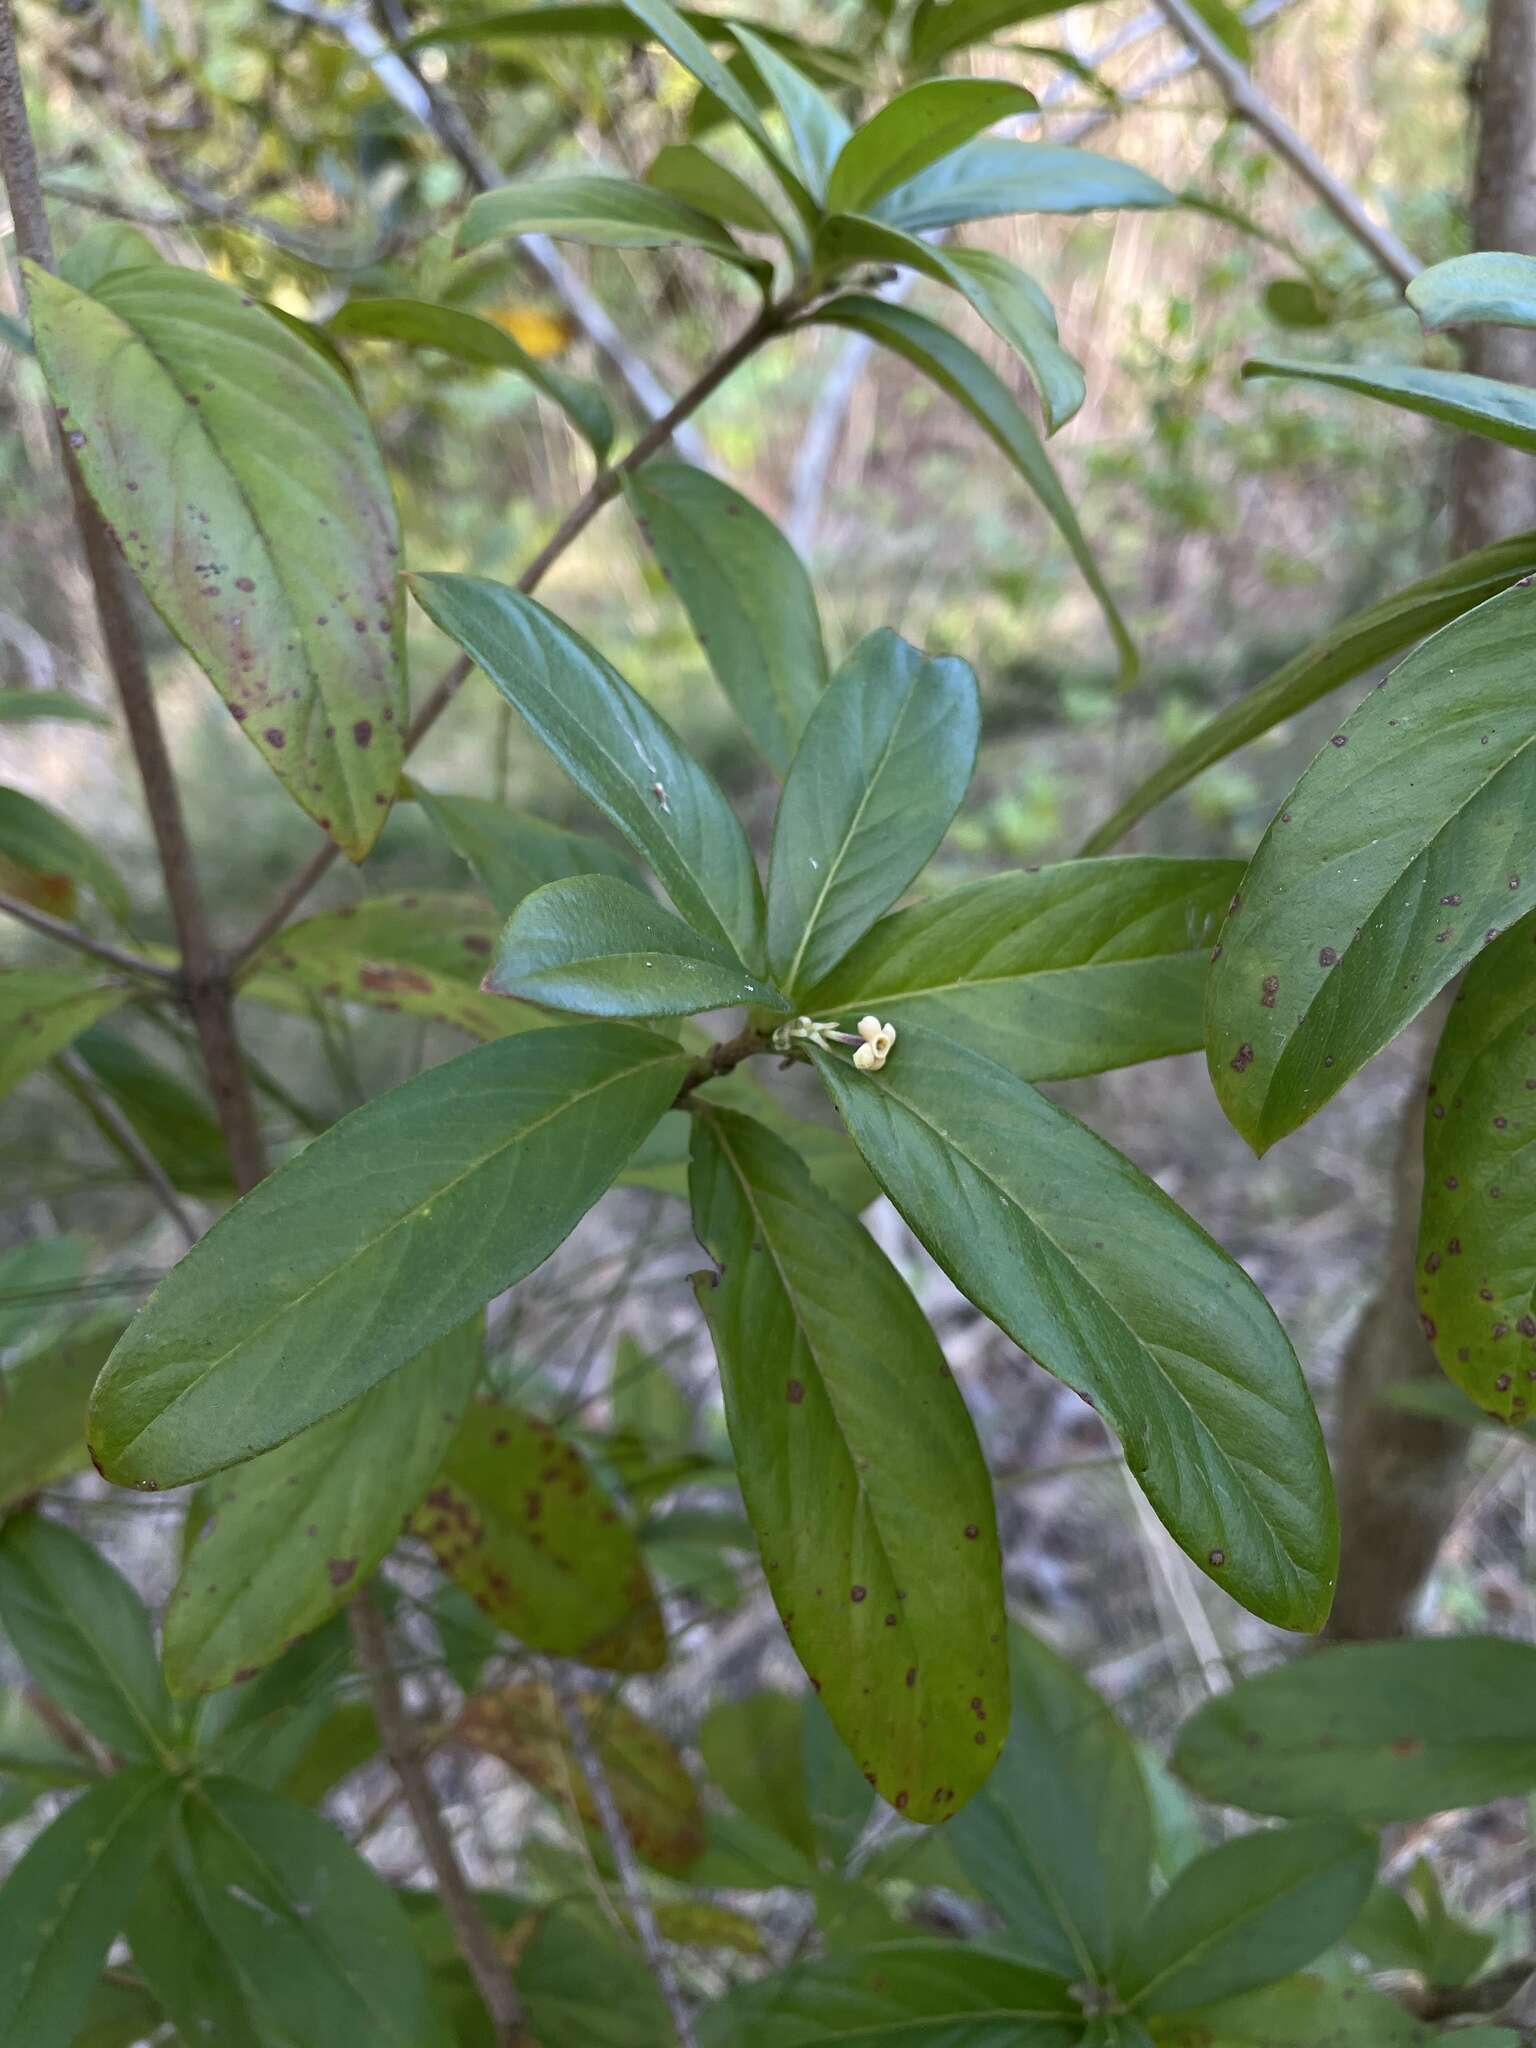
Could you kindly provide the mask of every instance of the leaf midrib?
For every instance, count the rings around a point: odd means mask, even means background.
[[[362,1258],[373,1253],[401,1229],[417,1221],[420,1216],[542,1128],[608,1088],[669,1060],[685,1065],[684,1055],[672,1053],[654,1055],[565,1098],[534,1120],[520,1124],[511,1136],[477,1157],[472,1164],[393,1219],[377,1236],[370,1238],[304,1290],[284,1300],[269,1316],[245,1332],[180,1390],[178,1394],[117,1448],[118,1463],[146,1434],[202,1386],[211,1374],[330,1284]]]

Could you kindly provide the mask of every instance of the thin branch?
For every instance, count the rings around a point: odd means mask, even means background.
[[[143,789],[181,955],[182,985],[196,1028],[235,1184],[246,1190],[266,1172],[265,1155],[235,1025],[231,990],[214,953],[174,774],[159,719],[122,564],[61,432],[58,444],[71,491],[76,524],[94,590],[103,643],[118,690]],[[53,270],[53,250],[17,55],[11,0],[0,0],[0,157],[19,254],[46,270]]]
[[[620,493],[623,480],[676,436],[676,429],[763,343],[782,328],[798,309],[793,296],[769,305],[662,415],[643,432],[619,463],[598,473],[582,497],[517,579],[516,590],[529,596],[602,508]],[[238,972],[285,923],[331,866],[339,851],[333,842],[325,842],[230,958],[231,971]],[[408,730],[406,752],[413,750],[440,717],[475,665],[462,654],[453,661],[423,702]]]
[[[649,1969],[669,2012],[680,2048],[698,2048],[691,2014],[678,1987],[666,1947],[661,1938],[630,1835],[614,1795],[599,1749],[593,1739],[578,1693],[564,1665],[550,1663],[550,1681],[564,1724],[571,1752],[586,1782],[617,1873],[620,1887]]]
[[[177,982],[180,970],[157,963],[96,937],[5,892],[0,892],[0,911],[45,936],[125,970],[162,982]]]
[[[1421,264],[1391,230],[1373,220],[1359,200],[1286,121],[1189,0],[1155,0],[1165,19],[1187,42],[1221,90],[1233,115],[1250,125],[1312,190],[1343,228],[1402,289],[1420,272]]]
[[[181,1201],[163,1167],[116,1102],[103,1090],[85,1060],[71,1048],[56,1055],[54,1063],[68,1086],[79,1096],[108,1137],[130,1160],[183,1237],[189,1249],[202,1233]]]
[[[348,1609],[354,1652],[367,1682],[383,1749],[399,1782],[459,1950],[491,2018],[499,2048],[515,2048],[523,2040],[521,2003],[511,1974],[459,1862],[455,1845],[428,1779],[394,1666],[386,1623],[369,1586],[362,1587]]]

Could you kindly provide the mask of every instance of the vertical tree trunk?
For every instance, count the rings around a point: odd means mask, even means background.
[[[1392,1184],[1393,1224],[1381,1290],[1360,1320],[1342,1367],[1336,1464],[1343,1538],[1341,1577],[1329,1633],[1340,1639],[1365,1639],[1402,1634],[1411,1627],[1413,1606],[1454,1511],[1465,1438],[1460,1430],[1381,1406],[1383,1390],[1395,1382],[1438,1377],[1439,1368],[1419,1328],[1414,1288],[1418,1215],[1422,1184],[1422,1086],[1414,1089],[1406,1108]],[[1489,0],[1487,42],[1475,93],[1479,122],[1471,217],[1473,247],[1536,254],[1536,0]],[[1536,525],[1536,457],[1468,435],[1455,445],[1451,483],[1452,551],[1458,555]],[[1536,331],[1478,326],[1463,334],[1467,370],[1536,387]],[[1436,1031],[1445,1011],[1439,1006],[1432,1021]]]

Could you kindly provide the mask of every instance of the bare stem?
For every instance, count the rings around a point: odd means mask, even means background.
[[[580,1696],[564,1666],[551,1662],[550,1679],[572,1753],[590,1791],[592,1802],[611,1853],[623,1896],[650,1971],[667,2007],[680,2048],[698,2048],[690,2012],[677,1985],[667,1948],[661,1938],[630,1835],[617,1802],[599,1750],[592,1737]]]
[[[510,1971],[477,1904],[428,1777],[396,1673],[384,1617],[366,1584],[352,1600],[348,1611],[355,1656],[368,1684],[384,1752],[394,1770],[459,1948],[492,2021],[499,2048],[516,2048],[523,2041],[521,2004]]]
[[[620,462],[599,472],[584,494],[521,573],[515,587],[528,596],[597,515],[622,489],[623,480],[667,444],[677,429],[751,354],[787,323],[797,308],[793,298],[767,305],[727,349],[715,359],[661,417],[654,421],[638,438]],[[323,844],[230,958],[231,969],[237,971],[284,925],[331,866],[339,851],[332,842]],[[474,667],[462,654],[453,661],[424,700],[407,733],[408,754],[438,720]]]
[[[116,1102],[101,1087],[85,1060],[71,1048],[57,1054],[55,1063],[67,1085],[79,1096],[106,1134],[134,1165],[190,1248],[202,1233],[181,1201],[163,1167]]]
[[[181,955],[182,986],[198,1035],[210,1086],[236,1185],[246,1190],[266,1172],[265,1155],[235,1024],[230,984],[215,956],[173,771],[158,716],[122,564],[61,434],[58,443],[72,495],[75,520],[95,595],[102,639],[117,687],[139,773]],[[10,203],[18,252],[41,268],[53,270],[53,251],[19,66],[10,0],[0,0],[0,165]]]
[[[1402,289],[1420,272],[1421,264],[1391,230],[1372,219],[1355,195],[1328,167],[1306,141],[1285,120],[1189,0],[1155,0],[1163,16],[1197,54],[1201,63],[1218,85],[1232,113],[1254,129],[1318,197],[1344,229]]]
[[[179,978],[179,971],[102,940],[15,897],[0,891],[0,912],[45,936],[132,973],[160,981],[175,983]]]

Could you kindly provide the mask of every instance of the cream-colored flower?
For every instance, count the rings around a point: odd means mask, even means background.
[[[885,1028],[878,1018],[872,1015],[868,1015],[860,1019],[856,1027],[859,1037],[867,1043],[873,1043]]]
[[[860,1045],[853,1054],[853,1065],[862,1072],[875,1072],[883,1063],[882,1056],[877,1053],[873,1044],[868,1042]]]

